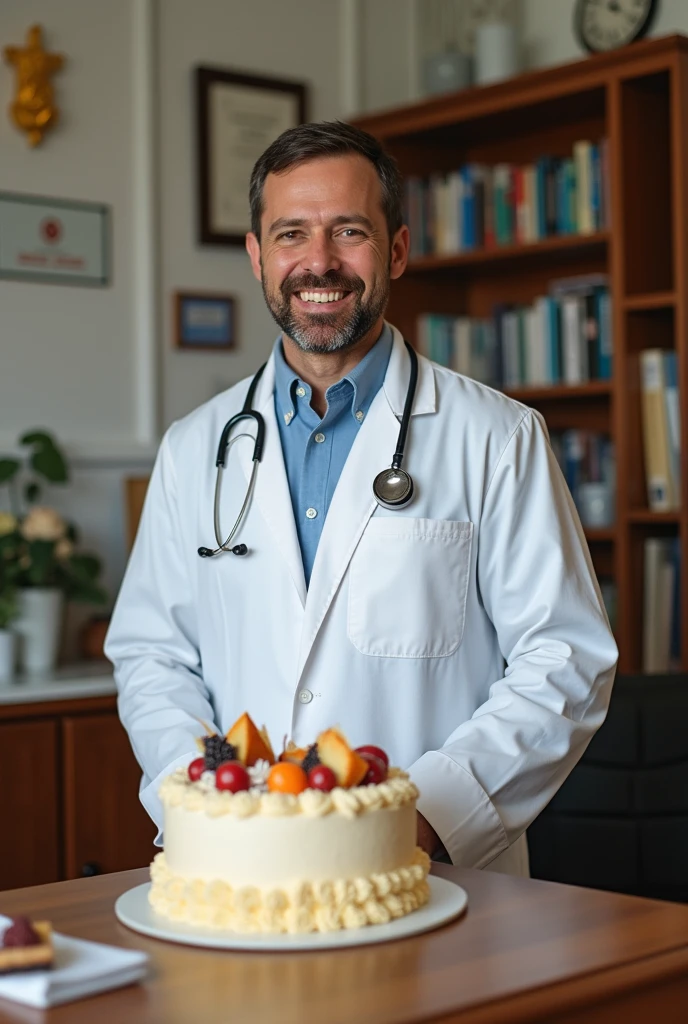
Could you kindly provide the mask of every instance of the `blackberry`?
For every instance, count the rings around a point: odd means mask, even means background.
[[[204,754],[205,766],[207,770],[214,771],[224,762],[237,759],[237,755],[236,748],[231,744],[227,742],[225,738],[216,734],[203,739],[205,749]]]
[[[315,743],[309,747],[307,753],[302,762],[301,766],[307,774],[312,768],[321,763],[318,753],[317,743]]]

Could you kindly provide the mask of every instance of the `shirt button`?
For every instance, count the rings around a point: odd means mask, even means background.
[[[306,393],[305,389],[301,386],[299,386],[296,390],[296,395],[299,397],[303,397],[307,394]]]
[[[320,432],[315,435],[314,441],[318,443],[323,443],[325,440],[325,435]]]
[[[312,519],[316,518],[318,513],[317,514],[317,510],[311,507],[306,510],[306,514],[307,518]]]
[[[293,411],[289,411],[284,414],[284,419],[286,424],[288,425],[291,421],[293,417]]]
[[[300,691],[298,697],[300,703],[305,704],[310,703],[313,699],[313,695],[311,691],[307,689],[303,689],[305,690]]]
[[[355,418],[360,422],[364,419],[364,413],[362,410],[358,410],[355,414]]]

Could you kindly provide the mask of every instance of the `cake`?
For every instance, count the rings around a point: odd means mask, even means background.
[[[164,812],[164,849],[152,862],[149,900],[155,912],[168,919],[204,927],[258,933],[330,931],[385,923],[412,912],[427,902],[429,858],[416,844],[416,788],[404,771],[388,766],[386,754],[376,746],[351,749],[338,729],[327,729],[306,749],[288,743],[276,759],[269,738],[245,713],[223,738],[210,732],[201,742],[203,756],[165,778],[159,790]]]
[[[31,922],[25,915],[13,918],[10,924],[0,935],[0,973],[50,968],[53,960],[52,929],[50,923],[45,921]]]

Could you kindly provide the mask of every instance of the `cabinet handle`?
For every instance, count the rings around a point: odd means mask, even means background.
[[[92,877],[100,874],[101,870],[100,866],[95,862],[87,862],[82,866],[81,873],[81,877]]]

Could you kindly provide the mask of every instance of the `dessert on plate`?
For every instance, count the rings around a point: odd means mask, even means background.
[[[44,969],[51,966],[53,961],[52,929],[50,923],[45,921],[31,922],[26,916],[18,916],[13,919],[0,935],[0,973],[37,969]]]
[[[385,923],[416,910],[427,902],[429,858],[416,844],[416,788],[406,773],[389,765],[386,753],[374,745],[352,749],[338,729],[326,729],[311,746],[300,748],[288,743],[277,759],[266,731],[258,729],[247,714],[243,714],[224,737],[210,732],[198,743],[203,755],[164,779],[159,792],[164,810],[164,851],[156,856],[151,867],[150,904],[164,918],[205,927],[256,933],[329,931]]]

